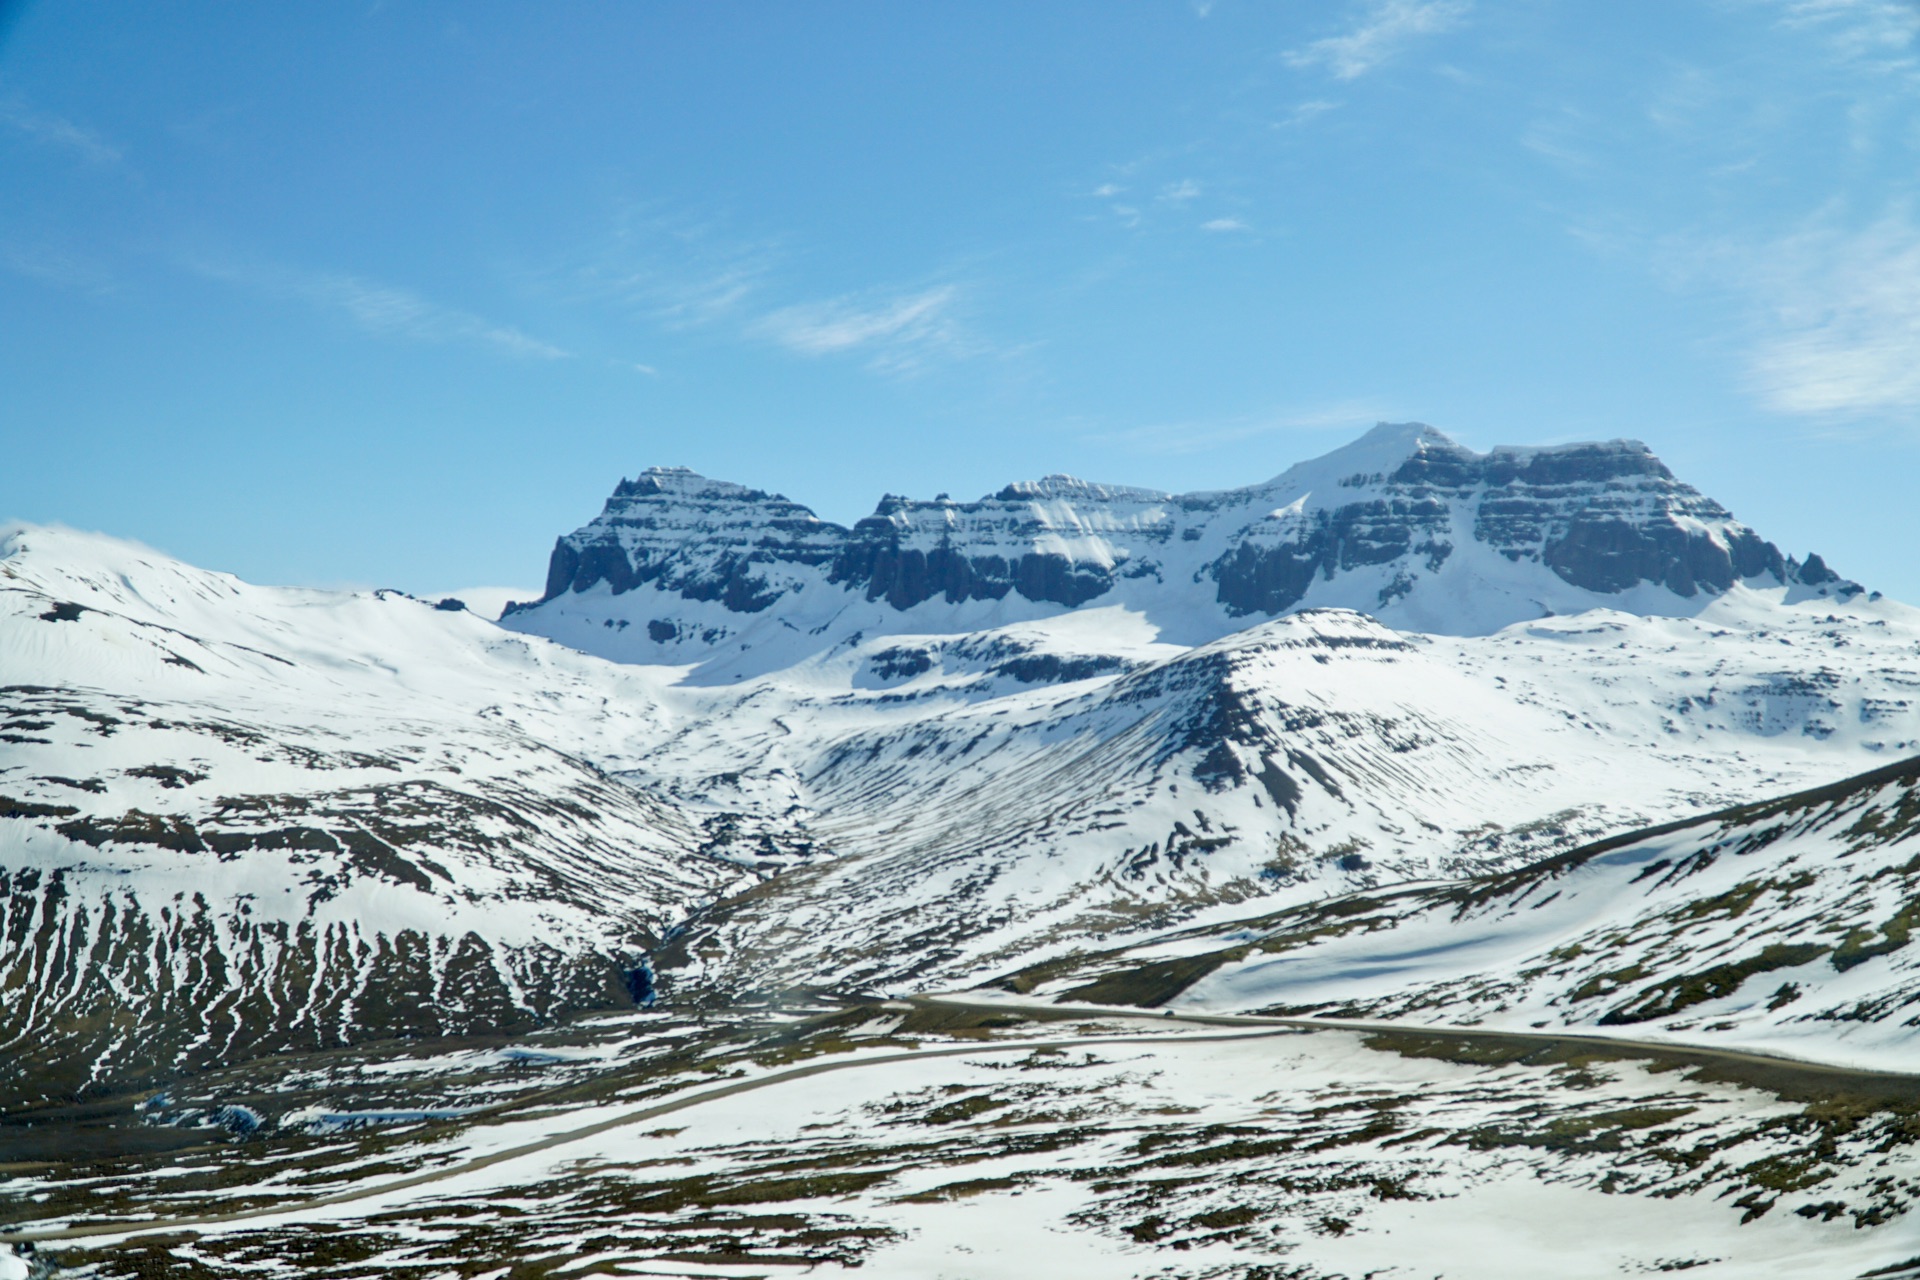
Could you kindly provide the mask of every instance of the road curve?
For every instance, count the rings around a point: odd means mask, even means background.
[[[1138,1018],[1158,1024],[1181,1023],[1214,1026],[1264,1027],[1421,1035],[1450,1039],[1486,1039],[1562,1043],[1655,1056],[1723,1062],[1793,1071],[1863,1082],[1905,1082],[1920,1088],[1920,1073],[1856,1067],[1752,1050],[1729,1049],[1695,1044],[1546,1029],[1502,1030],[1454,1024],[1421,1024],[1381,1020],[1186,1013],[1171,1010],[999,1000],[974,1000],[942,996],[904,996],[898,1003],[1017,1015],[1028,1012],[1085,1017]]]
[[[291,1215],[419,1187],[732,1096],[827,1073],[936,1058],[1120,1044],[1169,1043],[1165,1035],[1084,1036],[923,1049],[811,1064],[694,1092],[439,1169],[287,1204],[192,1217],[89,1223],[38,1230],[0,1232],[0,1244],[42,1243],[89,1238],[126,1238]],[[875,1003],[881,1008],[935,1007],[1022,1017],[1029,1016],[1144,1019],[1157,1025],[1182,1024],[1240,1028],[1230,1033],[1179,1036],[1179,1043],[1234,1041],[1327,1030],[1574,1045],[1640,1055],[1737,1064],[1830,1077],[1841,1083],[1904,1083],[1920,1093],[1920,1074],[1855,1068],[1757,1052],[1550,1030],[1509,1031],[1451,1025],[1424,1025],[1371,1020],[1190,1013],[1109,1006],[1049,1004],[939,996],[914,996]]]
[[[250,1220],[281,1217],[410,1189],[464,1174],[717,1100],[795,1080],[835,1072],[910,1061],[992,1053],[1078,1048],[1095,1045],[1169,1043],[1166,1035],[1092,1036],[1002,1042],[910,1051],[816,1063],[687,1094],[446,1167],[362,1187],[273,1206],[188,1217],[83,1223],[65,1227],[0,1232],[0,1245],[111,1237],[131,1238]],[[1298,1033],[1291,1027],[1255,1028],[1228,1034],[1179,1036],[1179,1043],[1205,1043],[1256,1039]]]

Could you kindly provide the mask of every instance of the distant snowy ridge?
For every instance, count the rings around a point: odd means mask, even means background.
[[[1475,453],[1424,424],[1382,424],[1356,442],[1251,488],[1181,495],[1089,483],[1062,475],[1011,485],[975,502],[884,497],[873,515],[843,529],[784,497],[663,467],[621,483],[598,518],[556,543],[543,598],[511,607],[505,625],[629,662],[724,662],[732,669],[763,670],[856,633],[973,631],[1092,605],[1121,605],[1144,614],[1168,640],[1191,645],[1303,607],[1351,607],[1407,630],[1482,635],[1516,622],[1599,607],[1685,617],[1741,583],[1807,594],[1857,594],[1816,556],[1792,559],[1675,476],[1642,444],[1628,440]]]

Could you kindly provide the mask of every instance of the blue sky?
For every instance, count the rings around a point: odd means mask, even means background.
[[[0,514],[107,530],[258,581],[390,585],[422,591],[475,583],[538,584],[553,537],[589,519],[618,479],[658,462],[776,489],[841,522],[866,514],[882,492],[969,497],[1048,471],[1179,490],[1255,483],[1382,420],[1425,420],[1476,446],[1635,435],[1768,537],[1898,596],[1920,602],[1920,429],[1920,9],[1910,0],[1145,0],[1033,3],[314,4],[153,6],[43,0],[0,12]]]

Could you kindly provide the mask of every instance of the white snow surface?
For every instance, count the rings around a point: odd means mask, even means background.
[[[626,775],[685,802],[759,811],[767,824],[798,823],[839,856],[793,873],[783,894],[743,907],[735,941],[752,934],[768,980],[810,965],[849,982],[954,981],[1180,917],[1224,919],[1330,891],[1506,867],[1587,839],[1823,782],[1920,749],[1920,634],[1913,611],[1889,602],[1809,603],[1739,588],[1695,618],[1644,618],[1613,610],[1518,625],[1487,637],[1411,636],[1349,611],[1301,612],[1191,649],[1165,645],[1138,614],[1104,607],[973,635],[866,640],[728,688],[682,686],[707,706],[631,765]],[[1006,673],[1040,658],[1121,672],[1031,685]],[[897,964],[900,937],[913,938],[911,965]]]
[[[1021,601],[813,616],[803,592],[700,657],[637,663],[589,592],[563,598],[600,656],[400,594],[256,587],[99,534],[14,525],[0,532],[0,872],[9,880],[0,983],[30,996],[7,1005],[0,1050],[30,1071],[75,1024],[108,1029],[74,1048],[67,1093],[147,1067],[159,1051],[214,1061],[258,1048],[264,1022],[307,1044],[355,1038],[394,1000],[384,962],[419,940],[420,997],[448,1019],[538,1015],[567,1003],[540,991],[565,959],[623,964],[649,949],[675,989],[950,989],[1052,962],[1066,966],[1037,1000],[1115,966],[1246,947],[1178,997],[1192,1011],[1296,1008],[1520,1031],[1547,1027],[1742,1047],[1863,1066],[1910,1067],[1920,978],[1905,946],[1908,786],[1868,789],[1847,803],[1657,833],[1558,871],[1524,869],[1590,839],[1782,794],[1920,754],[1920,613],[1896,602],[1757,581],[1679,605],[1629,594],[1578,611],[1468,627],[1511,564],[1495,554],[1448,617],[1310,607],[1276,619],[1203,618],[1186,632],[1123,596],[1064,611]],[[1715,1275],[1804,1275],[1841,1261],[1852,1273],[1914,1254],[1908,1226],[1867,1232],[1783,1210],[1752,1223],[1709,1196],[1611,1195],[1589,1176],[1492,1150],[1381,1147],[1380,1167],[1425,1179],[1430,1201],[1340,1193],[1365,1230],[1327,1235],[1301,1217],[1291,1259],[1337,1274],[1608,1275],[1711,1256]],[[1166,1270],[1063,1157],[1056,1171],[978,1198],[907,1203],[954,1171],[909,1172],[860,1209],[902,1233],[867,1259],[862,1275],[1148,1275]],[[569,1161],[721,1167],[746,1143],[774,1151],[815,1123],[855,1133],[873,1099],[1004,1077],[971,1062],[819,1078],[700,1110],[681,1133],[624,1131],[394,1197],[391,1205],[469,1196],[495,1202]],[[1129,1052],[1126,1104],[1194,1107],[1195,1122],[1230,1124],[1386,1080],[1478,1124],[1479,1086],[1468,1069],[1372,1054],[1319,1034],[1291,1047],[1168,1044]],[[1076,559],[1118,555],[1117,544],[1066,511],[1088,488],[1054,477],[1027,491]],[[1684,1101],[1730,1133],[1776,1103],[1739,1089],[1701,1086]],[[1670,983],[1813,944],[1667,1014]],[[497,1149],[582,1116],[490,1123],[470,1143]],[[1334,925],[1297,946],[1260,950],[1317,903]],[[1666,1086],[1633,1068],[1609,1086],[1622,1105]],[[307,1118],[320,1128],[392,1117],[321,1110]],[[1154,495],[1101,493],[1145,523]],[[187,1044],[154,1043],[163,1016],[191,1026]],[[1182,1264],[1234,1266],[1238,1256],[1209,1244]],[[605,599],[645,623],[644,588]],[[497,1008],[473,983],[476,962],[506,994]],[[1740,1161],[1767,1157],[1769,1139],[1746,1134]],[[348,1222],[387,1201],[311,1215]],[[1207,1204],[1231,1207],[1242,1191],[1222,1181]]]
[[[0,973],[31,998],[6,1004],[0,1042],[22,1055],[20,1078],[53,1087],[295,1040],[320,1045],[375,1032],[457,1029],[601,999],[617,968],[697,904],[752,881],[738,866],[697,854],[698,833],[673,809],[612,781],[585,758],[662,726],[656,674],[609,665],[398,594],[260,588],[100,535],[16,526],[0,534],[0,797],[0,870],[9,880]],[[27,1064],[35,1054],[81,1072],[75,1080]]]
[[[0,824],[0,866],[60,873],[94,903],[206,904],[228,946],[250,945],[243,917],[366,938],[420,931],[450,955],[460,939],[630,956],[692,919],[672,982],[916,988],[975,981],[1089,946],[1244,917],[1332,892],[1509,867],[1594,837],[1824,782],[1920,749],[1920,614],[1896,602],[1757,584],[1646,617],[1635,601],[1463,635],[1399,631],[1355,611],[1318,608],[1183,644],[1156,615],[1120,602],[988,619],[931,603],[905,615],[923,629],[870,635],[775,608],[758,617],[771,658],[662,666],[614,662],[401,595],[255,587],[101,535],[16,525],[0,537],[0,659],[14,695],[12,740],[0,742],[0,795],[105,821],[158,813],[265,833],[285,829],[293,810],[404,783],[475,801],[468,831],[425,840],[411,876],[272,842],[215,857],[130,840],[78,841],[38,809]],[[37,704],[25,687],[119,720],[112,726]],[[700,908],[778,871],[772,889],[699,915]],[[55,987],[56,957],[39,956],[33,981]],[[1073,486],[1049,480],[1031,500],[1065,500]]]
[[[414,1225],[441,1211],[483,1216],[514,1210],[517,1230],[557,1236],[549,1247],[573,1270],[633,1275],[765,1275],[768,1262],[656,1258],[613,1238],[595,1255],[576,1228],[564,1234],[568,1190],[596,1179],[647,1186],[692,1176],[739,1180],[761,1167],[830,1156],[836,1168],[878,1166],[889,1173],[873,1190],[782,1200],[781,1210],[890,1228],[895,1234],[860,1261],[857,1274],[906,1280],[1240,1274],[1260,1264],[1302,1267],[1328,1277],[1602,1277],[1688,1268],[1731,1278],[1853,1275],[1907,1255],[1915,1233],[1904,1219],[1866,1231],[1786,1207],[1847,1195],[1904,1170],[1903,1154],[1860,1150],[1841,1178],[1787,1195],[1787,1206],[1750,1221],[1730,1171],[1778,1152],[1792,1106],[1746,1089],[1682,1081],[1628,1064],[1557,1101],[1570,1112],[1618,1119],[1652,1104],[1724,1156],[1700,1182],[1639,1152],[1577,1156],[1434,1140],[1444,1133],[1539,1124],[1544,1082],[1525,1069],[1490,1070],[1366,1051],[1356,1037],[1331,1032],[1297,1037],[1092,1044],[1084,1054],[1020,1058],[1018,1043],[964,1057],[881,1062],[716,1099],[673,1115],[671,1127],[624,1126],[387,1194],[202,1228],[209,1236],[321,1227],[352,1230],[369,1217],[425,1246],[433,1238]],[[1190,1150],[1233,1136],[1259,1135],[1270,1154],[1177,1169],[1178,1194],[1151,1201],[1171,1222],[1256,1205],[1257,1234],[1206,1234],[1172,1254],[1127,1231],[1144,1213],[1125,1198],[1155,1176],[1123,1170],[1160,1141]],[[597,1110],[470,1128],[450,1155],[481,1156],[537,1140],[548,1130],[611,1118]],[[1013,1099],[984,1122],[913,1130],[910,1119],[946,1097],[993,1094]],[[968,1147],[1004,1127],[1070,1138],[984,1157]],[[1399,1096],[1390,1142],[1355,1141],[1370,1099]],[[886,1150],[915,1137],[923,1141],[906,1161]],[[1273,1140],[1325,1136],[1322,1147]],[[853,1269],[826,1263],[813,1270],[840,1275]]]
[[[1920,1034],[1912,1010],[1920,1001],[1920,959],[1908,948],[1920,859],[1920,770],[1904,769],[1899,777],[1648,835],[1569,866],[1529,870],[1486,885],[1409,888],[1349,917],[1349,927],[1299,945],[1263,949],[1228,962],[1183,993],[1176,1007],[1216,1012],[1271,1008],[1359,1011],[1404,1022],[1483,1026],[1512,1031],[1549,1028],[1739,1049],[1870,1070],[1911,1071]]]

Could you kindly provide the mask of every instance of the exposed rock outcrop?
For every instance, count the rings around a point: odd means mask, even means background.
[[[1725,508],[1678,479],[1643,443],[1626,440],[1478,453],[1421,424],[1383,424],[1353,444],[1248,489],[1178,495],[1056,477],[1011,485],[971,503],[890,496],[848,529],[780,495],[704,478],[682,468],[652,469],[620,484],[599,517],[556,544],[543,600],[515,607],[514,626],[592,648],[648,643],[647,659],[753,644],[754,615],[780,618],[791,631],[805,615],[831,643],[857,630],[912,631],[911,612],[937,606],[977,625],[1092,605],[1125,604],[1188,640],[1226,633],[1252,619],[1320,605],[1358,608],[1414,630],[1484,632],[1527,618],[1606,605],[1656,612],[1689,612],[1741,582],[1842,593],[1855,590],[1814,555],[1799,563],[1735,520]],[[595,646],[586,624],[614,633]],[[641,591],[645,605],[607,601]]]

